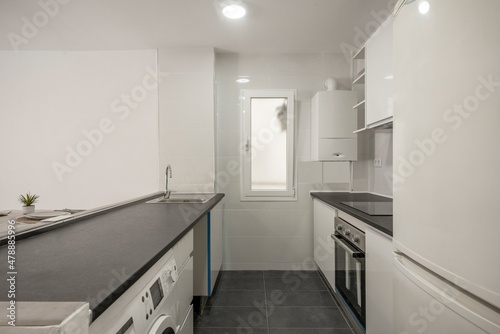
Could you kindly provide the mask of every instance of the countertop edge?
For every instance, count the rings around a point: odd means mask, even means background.
[[[203,204],[204,208],[199,214],[197,218],[180,233],[157,254],[150,260],[143,265],[138,271],[133,274],[100,303],[92,309],[92,317],[91,322],[95,321],[98,317],[118,299],[129,288],[136,282],[163,256],[199,222],[204,215],[205,215],[221,201],[225,194],[221,193],[216,193],[216,195],[206,203]],[[125,207],[134,204],[137,201],[135,201],[116,208]],[[158,197],[157,193],[153,198]]]
[[[310,192],[310,195],[324,203],[332,206],[358,219],[370,226],[392,238],[393,236],[393,231],[383,227],[378,224],[372,220],[371,220],[369,215],[364,214],[359,211],[348,206],[332,200],[328,200],[325,196],[329,194],[341,194],[343,193],[331,192]],[[353,195],[360,194],[369,194],[371,193],[348,193]],[[386,198],[388,201],[393,199]],[[372,196],[379,196],[377,195],[371,194]]]

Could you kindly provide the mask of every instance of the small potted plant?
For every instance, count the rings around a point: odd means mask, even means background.
[[[25,195],[21,194],[19,198],[19,201],[23,204],[22,211],[24,215],[32,213],[35,211],[35,207],[34,203],[38,200],[39,196],[35,194],[31,195],[32,194],[28,193]]]

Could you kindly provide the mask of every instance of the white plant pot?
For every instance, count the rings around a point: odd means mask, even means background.
[[[23,215],[30,214],[35,212],[35,205],[31,205],[29,206],[22,206],[22,211]]]

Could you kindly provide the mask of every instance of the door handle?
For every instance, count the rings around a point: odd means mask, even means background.
[[[354,258],[364,258],[365,254],[345,242],[335,234],[331,234],[331,238],[348,253]]]

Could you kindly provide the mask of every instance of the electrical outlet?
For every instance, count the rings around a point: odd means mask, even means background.
[[[374,161],[374,167],[382,167],[382,162],[381,158],[375,158]]]

